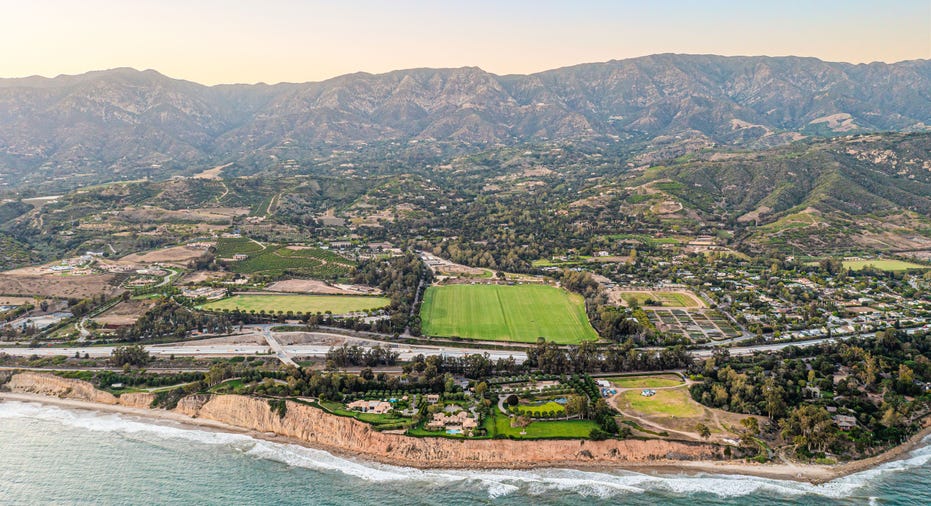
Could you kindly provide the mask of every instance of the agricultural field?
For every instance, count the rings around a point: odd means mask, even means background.
[[[266,248],[262,244],[247,238],[241,237],[239,238],[224,238],[219,240],[216,246],[216,254],[218,258],[230,258],[235,254],[239,253],[246,254],[254,254],[262,251]]]
[[[881,271],[900,272],[910,270],[931,269],[929,266],[900,260],[890,259],[865,259],[863,260],[844,260],[842,265],[846,268],[852,270],[861,270],[868,267],[872,267]]]
[[[345,275],[354,266],[353,262],[330,251],[314,247],[271,245],[264,245],[245,238],[222,239],[217,246],[217,257],[226,260],[231,271],[243,274],[257,274],[273,277],[278,277],[288,273],[316,278],[335,279]],[[235,261],[231,258],[237,254],[249,255],[246,259]]]
[[[652,306],[685,307],[689,308],[696,307],[704,307],[705,304],[695,295],[685,291],[659,291],[652,290],[648,291],[621,291],[621,298],[629,305],[636,303],[638,306]]]
[[[426,292],[421,310],[422,327],[424,335],[484,340],[523,342],[535,343],[539,336],[560,344],[576,344],[585,340],[596,340],[598,336],[588,321],[582,297],[548,285],[451,285],[430,287]]]
[[[676,333],[686,336],[697,342],[707,342],[707,340],[719,340],[741,336],[741,331],[728,321],[725,316],[714,310],[657,309],[656,309],[651,309],[648,315],[659,331]]]
[[[208,310],[216,311],[231,310],[264,312],[321,313],[343,314],[381,308],[390,304],[390,299],[383,297],[328,295],[260,295],[237,295],[205,304],[201,308]]]

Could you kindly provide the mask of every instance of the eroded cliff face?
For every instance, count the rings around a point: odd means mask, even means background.
[[[286,415],[281,417],[271,410],[266,400],[234,395],[203,396],[180,403],[176,410],[191,416],[218,421],[261,432],[270,432],[304,441],[312,445],[366,456],[403,465],[450,467],[488,466],[501,467],[516,467],[580,463],[638,463],[671,460],[722,459],[721,449],[717,446],[666,441],[613,440],[599,441],[577,440],[516,441],[508,440],[458,440],[442,438],[423,438],[377,432],[369,425],[350,418],[331,415],[313,407],[288,401]]]
[[[119,405],[137,408],[143,408],[147,409],[151,407],[153,402],[155,399],[155,395],[150,393],[141,392],[139,393],[125,393],[120,395],[117,399]]]
[[[14,375],[6,386],[12,392],[37,394],[55,397],[82,400],[111,405],[120,405],[137,408],[149,408],[155,397],[153,393],[125,393],[118,397],[106,392],[97,389],[90,383],[80,380],[63,378],[50,374],[25,372]]]
[[[64,398],[76,399],[112,405],[117,404],[117,398],[111,394],[95,389],[92,384],[79,380],[63,378],[49,374],[24,372],[14,375],[6,386],[13,392],[28,393]]]
[[[515,441],[509,440],[458,440],[442,438],[423,438],[383,433],[373,430],[369,425],[350,418],[332,415],[311,406],[288,401],[285,416],[281,417],[270,408],[268,400],[236,395],[198,395],[187,396],[180,401],[174,411],[192,417],[216,421],[235,427],[297,439],[314,446],[372,458],[401,465],[428,467],[523,467],[543,465],[599,464],[660,462],[674,460],[710,460],[723,458],[721,448],[711,444],[689,444],[671,441],[609,440],[604,441],[562,440]],[[120,398],[95,390],[89,383],[42,374],[23,373],[13,377],[9,385],[12,391],[35,393],[137,407],[148,407],[153,397],[149,394],[124,394]]]

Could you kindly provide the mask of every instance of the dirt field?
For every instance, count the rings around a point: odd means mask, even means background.
[[[111,325],[118,326],[131,325],[154,305],[154,302],[150,300],[131,300],[122,302],[93,319],[102,325]]]
[[[232,217],[248,215],[250,210],[246,208],[226,208],[222,207],[212,208],[169,210],[151,207],[153,208],[127,209],[119,213],[119,218],[130,223],[190,222],[198,223],[229,223]]]
[[[113,297],[124,290],[113,284],[117,276],[113,274],[97,274],[84,276],[43,275],[13,274],[9,272],[0,273],[0,294],[28,296],[32,295],[39,296],[65,298],[84,298],[102,293]]]
[[[494,274],[488,269],[476,268],[454,263],[450,261],[437,257],[431,254],[426,254],[427,262],[428,266],[435,274],[448,276],[485,277],[490,277]]]
[[[227,164],[207,169],[193,176],[196,179],[221,180],[220,174],[223,169],[232,165],[232,162]]]
[[[0,295],[0,305],[12,306],[16,306],[35,303],[35,297],[24,297],[6,296]]]
[[[927,250],[923,251],[917,251],[907,252],[901,253],[901,255],[922,261],[931,261],[931,250]]]
[[[196,347],[211,345],[226,345],[247,344],[264,345],[268,343],[261,333],[255,332],[250,332],[250,327],[246,326],[243,334],[203,339],[174,343],[169,346],[189,347],[198,348]]]
[[[448,264],[440,265],[434,267],[434,271],[438,274],[443,275],[449,275],[453,276],[462,275],[477,276],[481,277],[487,275],[488,271],[484,269],[477,268],[456,264]]]
[[[219,279],[228,275],[228,273],[219,271],[195,271],[184,275],[176,284],[179,285],[195,284],[210,280]]]
[[[629,256],[603,256],[601,257],[592,257],[587,259],[587,263],[629,263],[631,260]]]
[[[175,247],[165,248],[142,253],[137,253],[128,255],[120,259],[121,262],[138,263],[155,263],[160,262],[173,263],[183,263],[199,257],[205,253],[205,249],[198,249],[185,246],[177,246]]]
[[[674,201],[663,201],[654,205],[651,210],[656,214],[673,214],[680,211],[684,208],[681,203]]]
[[[276,292],[299,293],[329,294],[338,295],[352,295],[365,294],[374,295],[382,293],[380,289],[351,285],[343,285],[339,284],[333,285],[317,280],[311,280],[291,279],[276,282],[268,286],[267,290]]]

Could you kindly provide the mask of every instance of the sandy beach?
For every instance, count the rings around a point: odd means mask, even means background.
[[[931,427],[927,427],[903,444],[875,457],[838,465],[825,465],[782,463],[761,464],[742,461],[659,461],[648,463],[630,463],[615,465],[593,464],[576,461],[567,461],[559,465],[519,465],[512,468],[558,467],[594,470],[622,470],[651,474],[693,475],[698,474],[730,474],[745,475],[782,480],[789,480],[818,484],[868,469],[898,458],[920,445],[922,440],[931,433]],[[244,434],[254,438],[277,443],[290,444],[325,450],[340,456],[380,462],[391,465],[398,465],[390,460],[356,455],[338,448],[325,445],[310,445],[301,440],[265,432],[259,432],[212,420],[191,417],[175,412],[157,409],[148,409],[23,393],[0,392],[0,401],[13,401],[39,403],[65,408],[118,414],[145,419],[154,423],[166,423],[179,424],[198,429]],[[468,464],[448,467],[464,468],[491,469],[487,466]],[[439,466],[422,466],[426,468],[435,468]]]

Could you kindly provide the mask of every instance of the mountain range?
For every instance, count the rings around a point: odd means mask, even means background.
[[[416,153],[438,157],[524,143],[594,141],[641,146],[644,151],[663,145],[682,145],[675,154],[717,145],[755,148],[781,145],[806,136],[830,136],[879,131],[914,132],[931,131],[931,60],[853,65],[796,57],[734,57],[664,54],[632,59],[580,65],[526,75],[495,75],[476,68],[402,70],[378,75],[355,73],[316,83],[206,86],[165,76],[151,70],[116,69],[71,76],[0,79],[0,182],[13,187],[71,187],[94,182],[145,177],[159,179],[196,172],[214,164],[237,162],[256,171],[289,160],[310,168],[342,153],[365,153],[372,157]]]

